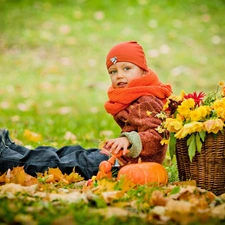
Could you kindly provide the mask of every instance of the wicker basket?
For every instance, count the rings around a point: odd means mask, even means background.
[[[211,134],[207,134],[205,141],[202,146],[201,153],[196,153],[191,163],[188,154],[187,139],[177,139],[176,151],[177,165],[179,177],[180,181],[192,180],[196,181],[198,187],[211,191],[218,195],[225,193],[225,132],[225,128],[224,131],[224,135],[220,132],[216,135]]]

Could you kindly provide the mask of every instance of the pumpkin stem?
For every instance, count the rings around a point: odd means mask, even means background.
[[[140,156],[138,159],[138,164],[142,163],[142,160]]]

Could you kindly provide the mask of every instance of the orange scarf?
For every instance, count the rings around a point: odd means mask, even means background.
[[[153,71],[149,70],[148,74],[145,75],[140,78],[135,79],[131,81],[127,88],[116,88],[110,87],[108,91],[108,94],[109,100],[104,104],[106,111],[114,116],[115,115],[120,111],[124,109],[129,106],[132,102],[142,96],[151,95],[153,95],[161,99],[165,104],[166,98],[170,96],[172,92],[171,86],[169,85],[165,85],[160,82],[157,76]]]

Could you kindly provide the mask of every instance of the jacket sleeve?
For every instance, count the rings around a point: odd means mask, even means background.
[[[141,152],[142,148],[142,143],[140,137],[138,133],[134,131],[130,131],[132,132],[122,132],[120,136],[123,137],[123,136],[127,137],[127,138],[129,141],[131,145],[129,148],[129,153],[126,155],[133,158],[137,158]]]

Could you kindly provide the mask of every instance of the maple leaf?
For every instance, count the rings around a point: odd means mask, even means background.
[[[61,170],[58,168],[49,168],[48,170],[43,173],[37,173],[38,178],[41,182],[46,183],[54,183],[61,182],[65,184],[75,183],[76,182],[81,181],[85,178],[81,177],[78,173],[76,173],[74,169],[69,175],[65,174],[62,174]]]
[[[38,184],[38,179],[28,174],[26,174],[23,167],[16,167],[11,170],[9,168],[4,174],[0,176],[0,182],[3,183],[14,183],[19,184],[23,186],[30,186],[36,184]]]
[[[84,180],[84,178],[79,175],[79,174],[75,172],[75,169],[73,169],[73,170],[69,175],[65,174],[64,177],[69,183],[73,183]]]

